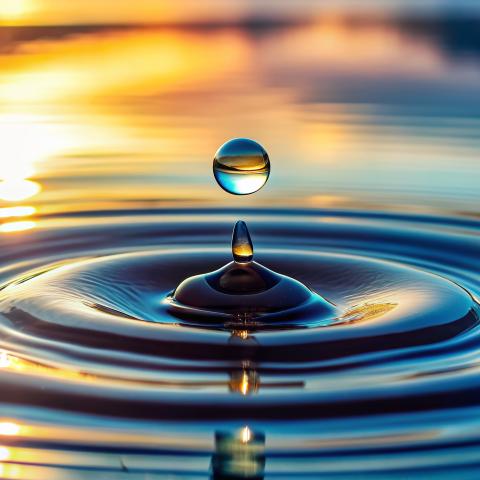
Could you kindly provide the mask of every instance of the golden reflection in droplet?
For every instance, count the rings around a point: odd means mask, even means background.
[[[0,461],[4,461],[9,459],[10,457],[10,449],[7,447],[0,446]]]
[[[245,426],[241,431],[241,442],[245,444],[249,442],[250,442],[252,435],[251,431],[248,426]]]
[[[237,221],[234,228],[232,236],[232,254],[235,261],[241,263],[246,263],[250,262],[253,258],[253,244],[250,237],[246,224],[242,221]]]
[[[19,434],[20,432],[20,428],[21,428],[18,424],[11,422],[0,422],[0,435],[7,436],[15,436]]]
[[[238,393],[245,396],[258,391],[260,387],[260,382],[258,373],[255,369],[248,366],[239,371],[232,372],[231,377],[229,384],[229,388],[231,392]]]
[[[235,244],[232,249],[234,254],[235,258],[248,260],[252,258],[253,256],[253,250],[250,244],[242,243],[240,244]]]
[[[233,336],[240,338],[243,340],[245,340],[249,337],[249,333],[248,330],[234,330],[232,333]]]
[[[0,208],[0,218],[25,217],[27,217],[36,214],[36,208],[31,206],[18,206],[16,207],[10,207]]]
[[[36,227],[36,222],[32,221],[18,221],[14,222],[8,222],[0,225],[0,233],[12,233],[25,231],[30,230]]]
[[[242,371],[242,377],[240,386],[240,390],[243,395],[245,395],[248,393],[249,389],[249,381],[248,374],[245,370],[243,373]]]

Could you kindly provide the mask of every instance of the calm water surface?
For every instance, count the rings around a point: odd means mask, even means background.
[[[101,27],[1,28],[0,38],[0,477],[9,479],[160,478],[233,478],[234,469],[253,478],[477,478],[480,471],[479,278],[480,22],[456,17],[365,19],[329,15],[311,23],[167,28]],[[339,321],[329,326],[309,322],[284,330],[253,331],[185,326],[166,311],[161,301],[186,277],[218,268],[231,260],[229,245],[232,226],[237,219],[247,220],[255,245],[256,259],[271,268],[301,281],[336,305]],[[273,167],[267,185],[252,196],[235,197],[218,188],[212,174],[213,154],[231,137],[251,137],[266,147]]]

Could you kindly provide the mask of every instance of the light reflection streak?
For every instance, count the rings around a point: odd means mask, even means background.
[[[0,422],[0,435],[9,436],[15,436],[19,434],[20,430],[21,426],[16,423],[10,422]]]
[[[247,443],[251,440],[251,431],[248,426],[246,426],[242,429],[241,434],[241,439],[242,443],[246,444]]]
[[[25,179],[13,179],[0,182],[0,199],[5,201],[14,202],[24,200],[30,198],[34,196],[39,192],[41,188],[39,184],[35,182]]]
[[[258,392],[260,388],[271,389],[304,388],[304,381],[269,381],[261,383],[259,375],[254,366],[247,361],[241,370],[232,371],[230,380],[194,381],[190,382],[173,379],[144,379],[136,377],[117,377],[113,375],[102,375],[73,369],[52,366],[21,358],[11,354],[4,350],[0,350],[0,368],[20,374],[59,378],[65,381],[86,382],[106,385],[106,383],[127,385],[132,383],[145,388],[179,388],[212,389],[227,388],[229,392],[247,395]]]
[[[230,374],[231,378],[229,384],[229,388],[230,392],[239,393],[244,396],[254,393],[258,392],[260,388],[260,379],[258,374],[254,366],[249,364],[251,362],[246,361],[242,369],[238,371],[234,371]],[[264,385],[268,388],[269,384]]]
[[[180,82],[193,85],[210,84],[225,77],[226,73],[240,69],[247,59],[248,51],[242,36],[234,31],[207,36],[167,31],[140,31],[109,34],[102,34],[99,38],[85,37],[74,38],[64,42],[42,43],[38,48],[35,43],[27,56],[0,59],[4,83],[0,89],[0,101],[11,103],[55,102],[63,99],[85,97],[92,98],[104,94],[113,95],[140,92],[143,96],[157,92],[176,91]],[[215,68],[205,68],[205,51],[215,60]],[[236,62],[230,62],[233,54]],[[99,43],[102,47],[99,55]]]
[[[8,222],[0,225],[0,233],[10,233],[21,232],[33,229],[36,227],[36,222],[32,221],[18,221],[14,222]]]
[[[36,213],[36,208],[31,206],[19,206],[17,207],[8,207],[0,208],[0,218],[25,217],[31,216]]]

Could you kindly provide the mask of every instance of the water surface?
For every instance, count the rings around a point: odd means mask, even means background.
[[[479,260],[480,50],[478,20],[450,15],[373,18],[326,15],[313,22],[165,27],[110,26],[5,28],[0,29],[0,344],[0,477],[13,479],[156,478],[210,478],[221,460],[222,438],[258,440],[267,478],[398,478],[477,478],[479,470]],[[245,330],[187,325],[167,312],[162,301],[185,277],[213,270],[230,261],[229,240],[235,220],[247,221],[255,244],[255,258],[268,267],[297,279],[327,298],[340,312],[334,322],[301,321],[284,329]],[[238,198],[221,191],[212,176],[213,154],[227,139],[240,136],[258,140],[269,152],[273,171],[267,185],[254,195]]]

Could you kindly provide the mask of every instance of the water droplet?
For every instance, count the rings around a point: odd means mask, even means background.
[[[214,271],[190,277],[182,281],[166,301],[169,306],[169,313],[196,326],[211,326],[215,328],[226,328],[232,331],[244,330],[245,341],[249,339],[248,332],[275,324],[282,325],[294,323],[298,320],[302,323],[305,318],[312,316],[317,322],[321,319],[333,319],[337,317],[337,310],[335,306],[309,289],[303,284],[294,279],[277,273],[253,261],[253,245],[245,222],[239,220],[235,225],[232,237],[232,252],[235,260]],[[232,339],[241,338],[238,334]]]
[[[235,262],[240,263],[246,263],[250,262],[253,258],[253,246],[249,232],[246,223],[242,221],[238,221],[235,225],[232,236],[232,252]]]
[[[220,147],[215,156],[213,166],[214,176],[220,186],[227,192],[238,195],[245,195],[253,193],[262,188],[268,179],[270,172],[270,163],[268,155],[264,148],[259,144],[253,140],[242,138],[237,138],[228,141]]]

